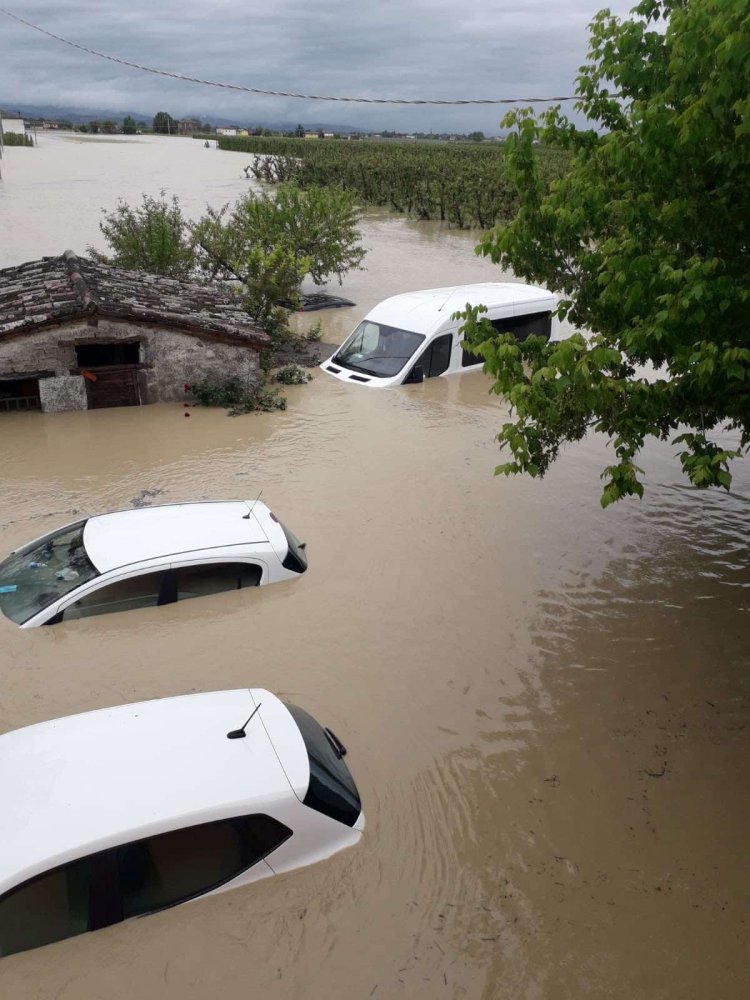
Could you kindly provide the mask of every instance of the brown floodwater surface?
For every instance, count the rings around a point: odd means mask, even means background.
[[[596,436],[568,449],[543,481],[495,478],[496,433],[507,411],[478,373],[385,391],[352,388],[317,372],[312,384],[290,388],[287,412],[230,418],[220,411],[166,405],[54,415],[12,414],[0,418],[0,553],[75,517],[146,501],[262,497],[308,544],[310,570],[298,581],[166,607],[23,631],[0,618],[0,732],[78,711],[192,691],[259,685],[303,705],[343,738],[368,821],[361,845],[316,866],[0,961],[0,996],[20,1000],[199,1000],[235,994],[279,1000],[433,1000],[743,998],[748,995],[749,773],[750,467],[738,462],[731,494],[688,489],[668,445],[651,445],[644,451],[647,497],[601,510],[599,474],[612,452]],[[497,271],[472,255],[473,237],[374,213],[365,223],[369,270],[347,279],[342,290],[358,308],[319,314],[327,339],[341,339],[374,301],[400,290],[497,277]],[[163,140],[165,163],[181,148],[238,173],[232,156]],[[28,258],[71,244],[60,230],[53,246],[28,247]],[[80,199],[81,231],[96,228]],[[110,143],[111,174],[117,175],[119,148]],[[88,148],[70,145],[85,166]]]

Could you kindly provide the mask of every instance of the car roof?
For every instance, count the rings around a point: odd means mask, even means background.
[[[437,325],[450,320],[452,313],[464,309],[466,305],[485,305],[489,308],[500,307],[512,307],[517,310],[528,307],[533,311],[545,311],[554,309],[557,304],[556,296],[547,290],[526,284],[510,282],[487,282],[415,291],[396,295],[382,301],[369,312],[366,319],[418,333],[427,334],[433,332]]]
[[[189,552],[238,545],[268,545],[271,521],[271,516],[267,506],[259,501],[241,500],[171,504],[118,511],[90,517],[84,527],[83,540],[87,555],[101,574],[132,564]]]
[[[309,781],[309,763],[302,736],[289,711],[276,696],[263,689],[245,689],[185,695],[127,705],[52,720],[0,735],[0,894],[41,872],[87,854],[177,828],[246,813],[263,812],[295,795],[303,798]],[[227,732],[241,728],[258,704],[262,707],[248,725],[245,739],[227,739]]]

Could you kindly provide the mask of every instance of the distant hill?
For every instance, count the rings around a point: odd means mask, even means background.
[[[97,107],[83,109],[78,106],[26,104],[16,108],[13,102],[6,104],[0,99],[0,108],[16,111],[29,118],[63,119],[78,124],[87,123],[92,120],[105,120],[110,119],[120,122],[128,115],[137,121],[151,123],[156,112],[117,109]],[[186,113],[179,113],[165,106],[155,110],[167,110],[174,118],[192,118],[220,126],[262,127],[278,131],[293,132],[300,120],[287,121],[252,118],[228,118],[214,115]],[[315,121],[301,121],[307,130],[346,133],[356,132],[369,133],[375,131],[356,125]]]

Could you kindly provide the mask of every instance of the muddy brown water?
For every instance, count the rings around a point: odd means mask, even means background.
[[[368,823],[361,845],[311,868],[0,961],[2,998],[197,1000],[238,993],[274,1000],[388,998],[741,998],[750,990],[747,960],[750,820],[748,726],[750,469],[738,464],[732,494],[699,494],[686,487],[668,446],[646,448],[647,499],[600,510],[598,475],[610,452],[594,437],[570,449],[542,482],[495,479],[495,434],[506,412],[480,373],[385,392],[352,389],[318,373],[310,386],[290,388],[287,412],[231,419],[219,412],[166,405],[59,415],[10,414],[0,422],[0,548],[2,552],[73,517],[129,505],[147,490],[160,491],[152,502],[255,496],[258,492],[309,543],[310,571],[297,581],[175,606],[22,631],[0,619],[0,731],[99,707],[193,691],[259,684],[305,706],[342,736],[363,798]],[[342,286],[358,309],[317,314],[329,340],[339,340],[371,304],[393,291],[498,276],[472,253],[473,238],[377,213],[365,221],[369,268]],[[0,196],[0,211],[18,221],[20,202],[58,184],[68,212],[77,211],[83,241],[94,239],[98,205],[134,170],[132,146],[108,145],[109,179],[84,197],[72,176],[91,150],[52,139],[46,175],[40,158],[22,192]],[[203,151],[183,139],[150,143],[198,201]],[[15,230],[19,251],[1,245],[5,265],[70,245],[63,218],[53,239]],[[243,187],[233,155],[207,151],[216,188]]]

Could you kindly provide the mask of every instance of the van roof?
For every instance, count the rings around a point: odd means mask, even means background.
[[[468,304],[473,306],[484,304],[489,308],[506,307],[512,310],[509,315],[531,311],[540,312],[554,309],[557,305],[556,295],[548,291],[528,284],[510,282],[487,282],[423,290],[404,293],[383,300],[368,313],[365,319],[417,333],[428,334],[450,319],[452,313],[463,309]]]
[[[288,710],[277,697],[264,689],[243,689],[186,695],[126,705],[53,720],[0,735],[0,894],[33,876],[86,854],[185,826],[269,808],[273,802],[306,793],[310,769],[302,735]],[[242,726],[258,704],[263,705],[247,728],[245,739],[227,739],[227,733]]]
[[[272,521],[267,506],[259,501],[220,501],[160,505],[121,511],[93,516],[86,521],[83,536],[85,550],[96,569],[102,573],[140,562],[188,552],[239,545],[268,544]],[[252,517],[245,518],[252,507]]]

